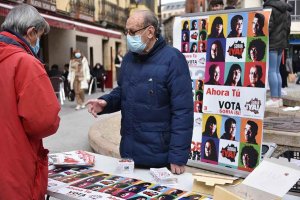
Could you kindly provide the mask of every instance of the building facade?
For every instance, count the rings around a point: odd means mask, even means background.
[[[47,70],[49,70],[53,64],[57,64],[60,70],[63,70],[63,66],[69,62],[73,49],[80,49],[87,58],[91,68],[97,63],[103,64],[108,74],[108,79],[106,83],[107,87],[111,88],[115,79],[115,71],[114,60],[117,52],[120,48],[126,54],[126,38],[123,34],[127,18],[132,10],[137,9],[149,9],[157,13],[157,1],[125,0],[35,0],[3,0],[0,4],[0,25],[4,21],[5,17],[14,6],[22,3],[26,3],[36,7],[49,24],[51,26],[51,30],[48,35],[42,36],[40,47],[39,56],[44,62]]]

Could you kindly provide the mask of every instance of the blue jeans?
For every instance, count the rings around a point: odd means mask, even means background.
[[[282,49],[278,50],[270,50],[269,53],[269,67],[268,78],[271,95],[272,98],[281,98],[281,93],[282,79],[279,71],[281,59],[282,57]]]

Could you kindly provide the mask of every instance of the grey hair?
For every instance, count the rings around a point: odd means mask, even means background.
[[[8,14],[5,19],[5,20],[1,26],[1,30],[7,29],[11,30],[22,35],[22,36],[26,35],[28,28],[33,27],[35,27],[37,31],[45,30],[44,31],[45,34],[49,32],[50,31],[50,27],[48,23],[46,21],[34,7],[27,4],[22,4],[13,8]]]
[[[142,10],[137,12],[142,12],[142,13],[144,17],[144,27],[148,26],[149,25],[153,26],[155,30],[155,35],[157,38],[160,32],[160,30],[158,20],[154,13],[148,10]]]

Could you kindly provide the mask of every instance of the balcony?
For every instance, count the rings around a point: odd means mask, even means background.
[[[122,8],[117,5],[110,2],[106,0],[99,0],[99,22],[106,24],[109,26],[117,28],[124,29],[126,22],[127,19],[129,14],[129,10],[127,9]]]
[[[94,0],[70,0],[70,13],[71,17],[78,19],[86,20],[87,21],[94,22],[94,15],[95,9]]]
[[[56,12],[56,0],[27,0],[27,4],[29,4],[35,7],[50,11],[55,12]],[[25,1],[16,0],[13,2],[23,2]]]
[[[24,3],[25,0],[7,0],[7,1],[15,3]]]

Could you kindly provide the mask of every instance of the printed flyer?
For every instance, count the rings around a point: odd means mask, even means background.
[[[268,51],[269,47],[268,34],[268,27],[271,10],[250,10],[241,12],[234,10],[233,12],[209,15],[209,12],[198,16],[184,17],[177,17],[175,20],[173,34],[175,47],[183,53],[189,65],[194,96],[194,129],[189,160],[199,164],[204,163],[214,166],[230,168],[237,171],[250,172],[257,166],[260,161],[262,139],[266,92],[266,85],[268,69]]]
[[[58,195],[63,198],[87,200],[98,199],[112,199],[116,200],[120,199],[139,200],[150,200],[159,199],[170,200],[203,199],[210,200],[211,198],[192,192],[185,191],[154,183],[144,181],[132,178],[124,177],[105,173],[91,168],[85,169],[71,168],[73,169],[63,168],[57,168],[49,171],[48,191],[50,191]]]

